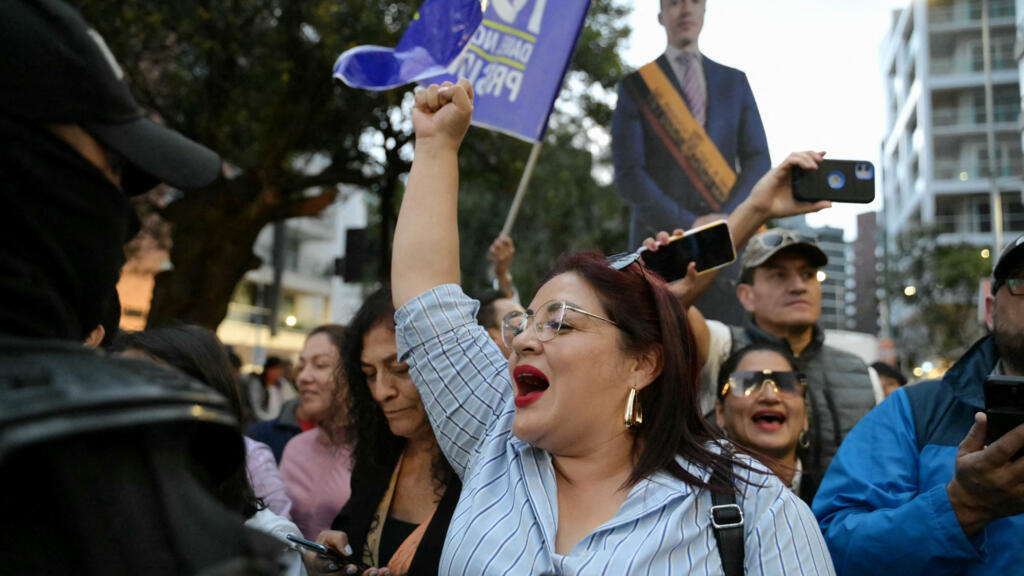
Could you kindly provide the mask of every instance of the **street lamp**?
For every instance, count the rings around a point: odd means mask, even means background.
[[[912,297],[912,296],[916,295],[917,290],[915,286],[908,286],[904,288],[904,295],[908,297]]]

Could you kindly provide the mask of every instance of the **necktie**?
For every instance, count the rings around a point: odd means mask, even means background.
[[[700,77],[700,71],[697,60],[700,55],[690,52],[685,52],[679,56],[679,62],[682,66],[683,70],[682,86],[684,98],[692,115],[700,126],[705,126],[706,112],[706,99]]]

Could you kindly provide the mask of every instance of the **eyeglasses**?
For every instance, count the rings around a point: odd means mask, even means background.
[[[761,371],[737,371],[732,373],[723,387],[720,396],[724,398],[728,393],[741,397],[749,397],[756,392],[761,393],[766,385],[770,385],[776,394],[781,393],[803,396],[806,390],[806,378],[802,373],[790,371],[781,371],[763,370]]]
[[[754,244],[759,244],[767,248],[774,248],[786,243],[806,243],[817,244],[817,237],[809,236],[790,230],[782,230],[780,231],[768,231],[755,236],[750,242]]]
[[[534,321],[533,325],[537,339],[542,342],[550,341],[565,330],[575,328],[572,324],[570,311],[603,321],[618,327],[616,322],[598,315],[586,311],[568,302],[553,300],[544,304],[535,312],[530,310],[510,312],[503,317],[501,325],[501,331],[503,342],[508,348],[512,348],[513,339],[527,329],[531,317]]]
[[[1024,278],[1008,278],[1001,283],[1006,285],[1010,294],[1016,296],[1020,296],[1024,295]],[[995,291],[998,291],[999,286],[997,286]]]

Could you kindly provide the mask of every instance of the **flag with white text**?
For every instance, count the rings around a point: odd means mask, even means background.
[[[548,118],[556,100],[591,0],[489,0],[481,22],[464,51],[448,68],[448,74],[429,80],[433,82],[466,78],[472,81],[475,91],[473,121],[475,125],[502,132],[529,141],[540,142],[546,130]]]

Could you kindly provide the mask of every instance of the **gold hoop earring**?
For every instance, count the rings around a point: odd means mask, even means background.
[[[634,428],[640,426],[643,421],[643,417],[642,408],[638,396],[638,391],[635,387],[631,389],[628,397],[625,412],[624,423],[627,428]]]
[[[798,439],[798,446],[803,449],[807,450],[810,446],[810,440],[807,429],[800,432]]]

